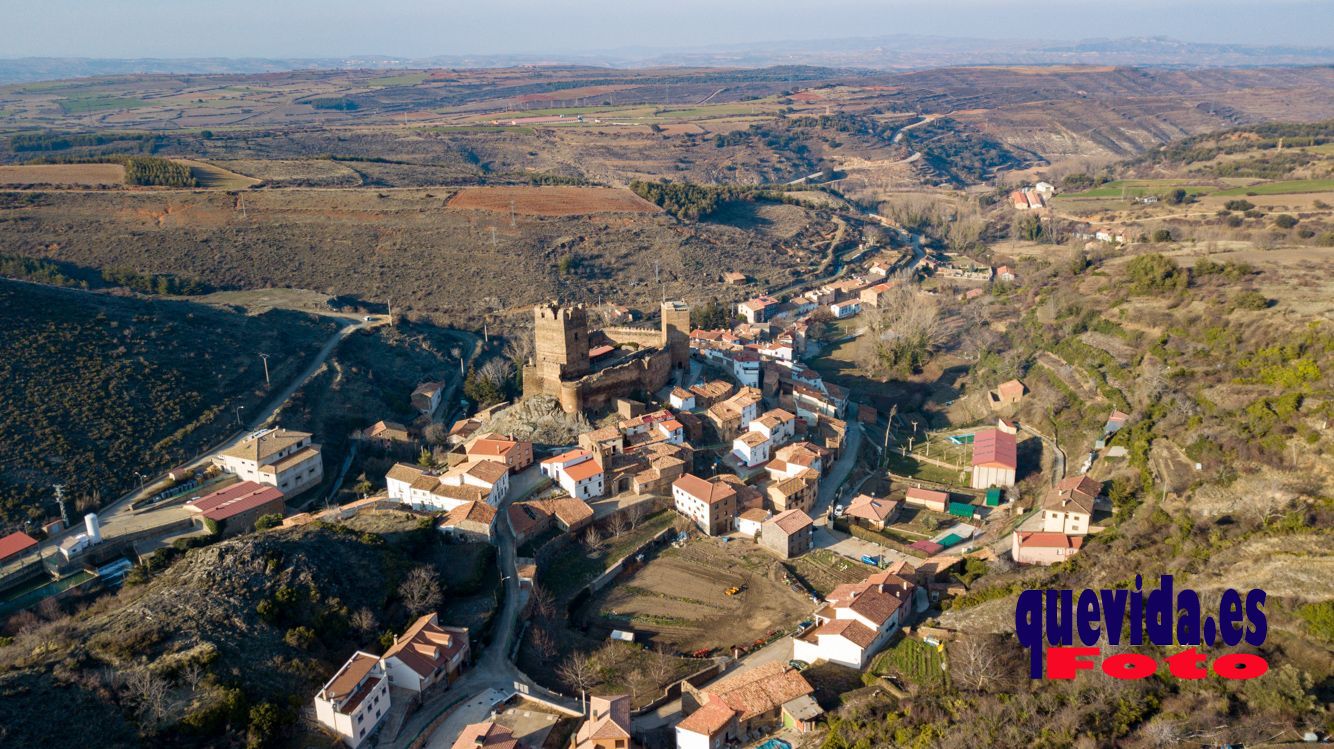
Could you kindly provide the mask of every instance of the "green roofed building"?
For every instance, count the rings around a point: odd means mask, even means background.
[[[937,541],[938,544],[945,548],[949,548],[962,542],[964,539],[957,534],[951,533],[942,538]]]
[[[996,507],[1000,505],[1001,501],[1001,491],[1000,487],[992,487],[987,490],[984,502],[987,507]]]
[[[949,514],[963,518],[972,518],[974,510],[973,505],[964,502],[950,501],[947,510]]]

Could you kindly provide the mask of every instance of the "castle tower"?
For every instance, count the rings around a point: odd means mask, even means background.
[[[534,335],[535,339],[535,364],[541,376],[558,381],[562,379],[573,379],[587,374],[590,369],[587,309],[581,304],[565,307],[553,302],[535,307]]]
[[[663,344],[670,352],[672,368],[679,369],[689,366],[689,340],[691,328],[690,309],[688,304],[682,300],[661,302],[661,320]]]

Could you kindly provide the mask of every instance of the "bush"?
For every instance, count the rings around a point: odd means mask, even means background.
[[[1233,199],[1235,200],[1230,200],[1225,203],[1225,208],[1230,211],[1249,211],[1255,207],[1253,203],[1243,199]]]
[[[1237,295],[1233,300],[1232,305],[1234,309],[1259,310],[1267,308],[1270,304],[1270,300],[1258,292],[1252,291],[1246,291]]]
[[[281,525],[283,520],[283,513],[269,513],[261,516],[255,521],[255,530],[267,530]]]
[[[304,651],[309,650],[315,641],[315,632],[307,626],[298,626],[287,631],[284,636],[284,642],[290,646]]]
[[[1127,270],[1131,283],[1131,292],[1140,294],[1171,293],[1183,291],[1189,283],[1189,275],[1179,267],[1175,261],[1156,252],[1136,257],[1127,264]]]
[[[1154,231],[1152,235],[1152,241],[1158,243],[1169,242],[1173,240],[1173,236],[1171,230],[1166,228],[1161,228]]]
[[[1277,227],[1284,229],[1290,229],[1296,226],[1299,221],[1296,217],[1288,214],[1281,214],[1275,217],[1274,222]]]

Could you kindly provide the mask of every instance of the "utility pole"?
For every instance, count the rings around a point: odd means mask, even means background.
[[[495,226],[490,227],[491,237],[491,243],[494,250],[497,243],[496,228]]]
[[[510,224],[511,228],[516,228],[516,222],[515,201],[511,200],[510,210],[511,218]]]
[[[266,388],[271,386],[268,363],[269,355],[265,353],[260,353],[259,355],[263,362],[266,384]]]
[[[64,484],[55,484],[53,488],[56,499],[61,514],[63,526],[68,529],[71,525],[71,517],[64,493]]]

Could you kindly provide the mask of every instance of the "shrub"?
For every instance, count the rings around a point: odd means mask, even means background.
[[[1288,214],[1281,214],[1275,217],[1274,222],[1277,227],[1284,229],[1290,229],[1296,226],[1299,221],[1296,217]]]
[[[1230,200],[1225,203],[1225,208],[1230,211],[1247,211],[1255,208],[1254,204],[1249,201],[1242,199],[1233,199],[1235,200]]]
[[[1260,310],[1268,307],[1271,301],[1261,293],[1254,291],[1245,291],[1237,295],[1233,300],[1232,305],[1234,309]]]
[[[261,516],[255,521],[255,530],[267,530],[281,525],[283,520],[283,513],[269,513]]]
[[[1152,241],[1158,243],[1169,242],[1173,240],[1173,236],[1171,230],[1166,228],[1161,228],[1154,231],[1152,235]]]

